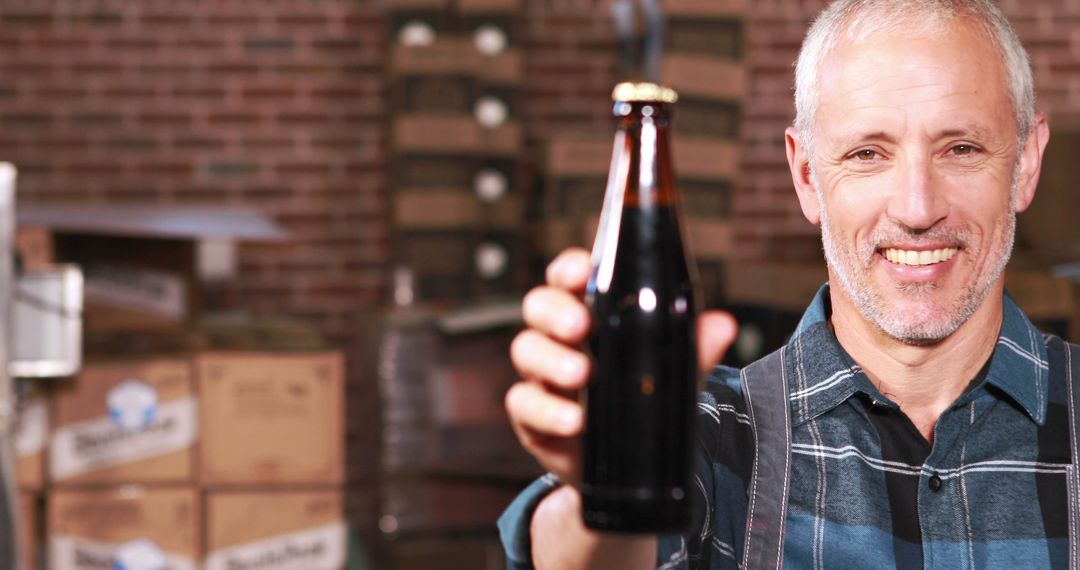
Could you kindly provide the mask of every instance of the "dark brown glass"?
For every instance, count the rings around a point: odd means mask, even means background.
[[[586,526],[606,531],[652,533],[683,531],[690,523],[692,445],[698,383],[695,324],[697,303],[696,270],[685,245],[681,208],[669,150],[670,104],[657,101],[619,101],[614,105],[618,126],[603,210],[592,257],[593,269],[585,297],[592,314],[592,328],[588,343],[593,373],[585,395],[587,415],[584,441],[583,514]]]

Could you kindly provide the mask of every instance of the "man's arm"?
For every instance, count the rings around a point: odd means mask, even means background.
[[[549,494],[539,503],[529,525],[532,561],[538,569],[568,570],[578,568],[654,568],[657,556],[656,537],[599,533],[586,529],[582,522],[580,494],[577,489],[581,472],[581,437],[584,426],[584,411],[577,397],[588,381],[590,362],[580,348],[589,331],[589,313],[580,297],[585,288],[590,267],[588,253],[576,248],[562,253],[548,267],[547,284],[530,291],[523,303],[523,315],[527,328],[516,337],[511,347],[511,358],[522,379],[507,392],[506,405],[511,424],[522,445],[546,469],[567,483]],[[702,316],[698,323],[700,367],[707,370],[719,361],[735,336],[736,325],[730,316],[713,312]]]

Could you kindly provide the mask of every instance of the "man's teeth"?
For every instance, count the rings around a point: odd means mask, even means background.
[[[942,249],[917,251],[889,248],[884,251],[884,255],[889,261],[910,266],[924,266],[946,261],[952,258],[958,252],[957,248],[946,248]]]

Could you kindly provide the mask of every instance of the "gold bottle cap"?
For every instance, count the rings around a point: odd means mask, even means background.
[[[627,82],[617,84],[613,91],[612,96],[613,101],[631,102],[652,101],[667,103],[675,103],[678,98],[677,92],[670,88],[653,83],[643,82],[639,83]]]

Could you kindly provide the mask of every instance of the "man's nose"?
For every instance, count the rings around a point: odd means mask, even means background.
[[[930,160],[921,158],[907,161],[901,166],[899,179],[889,202],[887,214],[891,219],[913,230],[924,230],[932,227],[947,216],[949,207],[943,183],[934,172]]]

